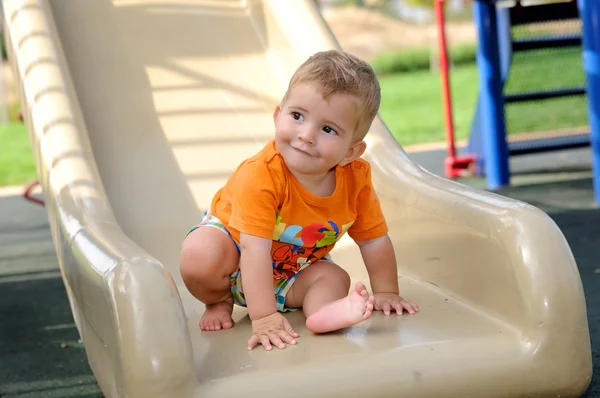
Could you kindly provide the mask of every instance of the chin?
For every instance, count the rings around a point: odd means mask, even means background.
[[[291,161],[291,162],[286,161],[286,166],[292,171],[304,174],[311,174],[315,172],[315,169],[309,165],[298,162]]]
[[[313,162],[308,159],[299,159],[294,156],[283,157],[287,167],[292,171],[304,174],[312,174],[318,172],[318,166]]]

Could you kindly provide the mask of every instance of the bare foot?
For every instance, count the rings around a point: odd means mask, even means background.
[[[200,328],[204,331],[217,331],[223,329],[229,329],[233,327],[233,322],[231,316],[233,308],[233,299],[231,298],[222,302],[210,305],[206,305],[205,311],[200,320]]]
[[[363,283],[358,282],[355,286],[355,289],[346,297],[326,305],[308,317],[306,323],[307,328],[314,333],[324,333],[337,330],[351,326],[369,318],[373,310],[374,297],[369,295]]]

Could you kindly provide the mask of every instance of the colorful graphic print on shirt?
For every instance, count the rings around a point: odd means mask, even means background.
[[[288,225],[282,221],[281,214],[277,213],[273,237],[272,253],[274,276],[275,281],[290,278],[309,265],[316,262],[326,256],[331,250],[336,242],[339,241],[352,225],[354,221],[344,224],[341,228],[333,221],[329,220],[327,225],[316,223],[309,224],[303,227],[298,225]]]

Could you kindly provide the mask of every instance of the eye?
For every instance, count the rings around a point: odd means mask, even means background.
[[[295,120],[299,121],[303,121],[304,117],[303,115],[297,112],[292,112],[292,116],[294,119]]]
[[[330,134],[337,134],[335,130],[328,126],[324,126],[322,129],[325,133]]]

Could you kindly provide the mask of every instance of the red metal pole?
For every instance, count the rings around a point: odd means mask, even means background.
[[[32,190],[37,186],[41,184],[39,180],[31,183],[26,187],[23,193],[23,197],[27,200],[45,207],[45,202],[41,199],[39,199],[31,195]],[[24,122],[23,115],[21,111],[19,111],[18,116],[19,121],[22,123]]]
[[[45,207],[45,202],[42,200],[35,197],[31,195],[31,191],[37,186],[41,184],[38,180],[34,182],[30,183],[26,188],[23,194],[23,196],[25,199]]]
[[[442,85],[442,94],[446,131],[446,135],[448,146],[448,154],[450,158],[454,159],[456,155],[454,140],[454,127],[452,113],[452,108],[449,77],[448,66],[448,59],[446,37],[445,33],[444,0],[435,0],[435,13],[438,31],[439,55],[440,69]]]
[[[454,129],[449,75],[447,45],[445,31],[444,0],[435,0],[435,14],[437,23],[439,44],[440,71],[442,86],[442,96],[444,112],[446,132],[446,136],[448,147],[448,155],[444,161],[445,171],[446,177],[451,178],[459,177],[462,171],[469,168],[474,163],[475,157],[471,155],[456,156]]]

